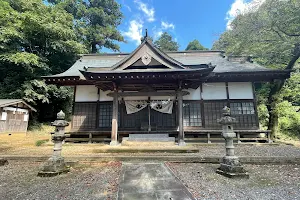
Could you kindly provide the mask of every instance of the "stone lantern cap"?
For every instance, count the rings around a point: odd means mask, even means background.
[[[61,120],[65,119],[65,114],[62,110],[58,113],[57,114],[57,119],[61,119]]]
[[[65,119],[64,121],[65,117],[65,113],[61,110],[58,114],[57,112],[57,120],[56,120],[50,124],[53,126],[62,127],[68,126],[69,125],[69,121],[68,123]]]
[[[222,112],[223,116],[230,116],[230,108],[226,106],[222,109]]]
[[[217,120],[219,124],[224,125],[229,125],[237,123],[237,120],[234,118],[230,116],[230,108],[226,106],[222,109],[223,113],[222,111],[223,115],[223,117],[221,117],[221,118]]]

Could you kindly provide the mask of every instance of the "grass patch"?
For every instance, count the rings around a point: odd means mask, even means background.
[[[45,143],[49,141],[49,139],[45,139],[41,140],[37,140],[35,143],[35,146],[40,146]]]

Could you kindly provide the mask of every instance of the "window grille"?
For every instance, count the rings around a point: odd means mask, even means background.
[[[183,105],[183,122],[184,126],[202,126],[201,110],[201,106],[200,102],[184,102]]]
[[[113,102],[108,102],[106,103],[100,103],[99,106],[99,127],[102,128],[107,128],[111,127],[112,123],[113,104],[111,103]]]

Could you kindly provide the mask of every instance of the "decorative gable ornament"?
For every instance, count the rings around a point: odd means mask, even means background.
[[[144,54],[146,55],[143,55],[141,59],[143,63],[143,64],[148,65],[149,65],[152,59],[150,55],[148,54]]]

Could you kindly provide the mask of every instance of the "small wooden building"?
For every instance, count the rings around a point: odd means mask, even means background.
[[[156,48],[146,36],[139,47],[130,54],[119,53],[111,54],[95,54],[83,55],[70,69],[60,74],[44,77],[47,83],[52,84],[71,86],[75,87],[72,127],[72,132],[77,132],[89,134],[93,133],[110,135],[112,144],[120,141],[118,136],[125,136],[131,133],[148,134],[153,133],[157,134],[162,133],[177,136],[178,143],[184,143],[185,137],[189,134],[193,136],[205,133],[209,139],[211,133],[220,133],[221,127],[216,120],[222,116],[222,108],[226,106],[230,107],[233,117],[237,118],[238,122],[235,126],[236,132],[259,132],[259,126],[253,82],[266,82],[278,79],[287,79],[290,75],[290,71],[268,69],[252,62],[248,57],[226,57],[222,51],[199,51],[163,52]]]
[[[0,133],[18,133],[27,132],[28,123],[29,119],[29,114],[32,110],[36,112],[36,110],[21,99],[0,99],[0,112],[1,116],[0,123]]]

